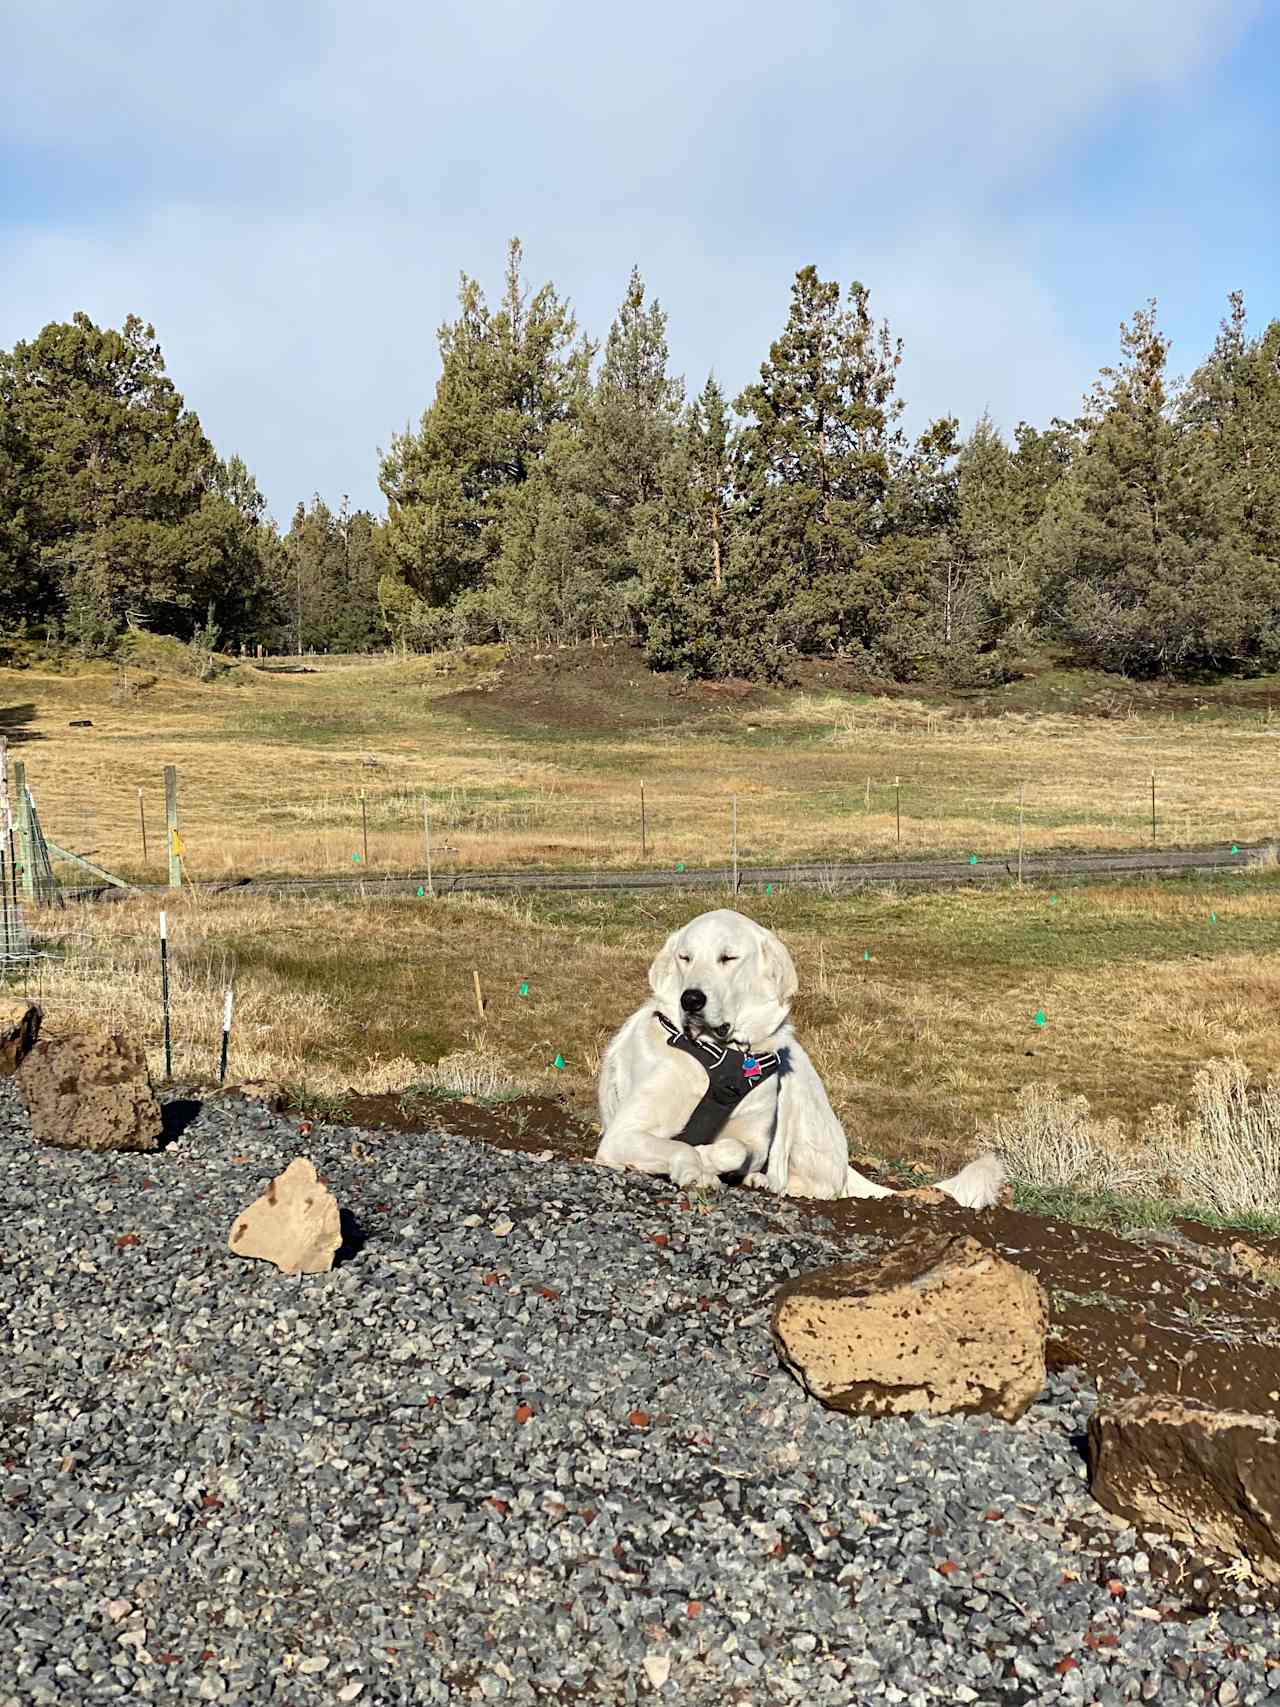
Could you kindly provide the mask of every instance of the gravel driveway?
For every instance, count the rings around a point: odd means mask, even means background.
[[[1280,1702],[1279,1617],[1273,1612],[1192,1617],[1148,1570],[1147,1541],[1102,1519],[1087,1497],[1079,1443],[1094,1394],[1058,1376],[1023,1420],[855,1421],[821,1412],[779,1371],[767,1328],[776,1283],[830,1256],[792,1210],[738,1191],[685,1211],[665,1184],[511,1154],[440,1133],[413,1139],[321,1127],[300,1139],[295,1123],[239,1101],[210,1106],[159,1154],[104,1157],[34,1149],[13,1084],[0,1080],[0,1306],[0,1707],[109,1701],[265,1703],[630,1702],[656,1697],[699,1704],[1041,1702]],[[226,1252],[230,1221],[296,1153],[311,1155],[364,1238],[331,1274],[291,1279]]]

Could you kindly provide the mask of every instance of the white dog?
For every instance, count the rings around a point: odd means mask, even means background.
[[[649,980],[656,999],[634,1013],[611,1040],[603,1058],[599,1090],[603,1135],[594,1159],[603,1165],[668,1176],[677,1186],[716,1185],[727,1175],[780,1194],[825,1199],[883,1197],[894,1193],[859,1174],[848,1162],[848,1142],[814,1066],[792,1033],[787,1017],[799,982],[791,956],[774,933],[730,909],[702,914],[669,937],[650,968]],[[989,1153],[937,1187],[964,1207],[980,1209],[996,1203],[1006,1175],[998,1157]]]

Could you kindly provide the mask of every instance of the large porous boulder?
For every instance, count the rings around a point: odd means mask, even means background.
[[[137,1045],[117,1035],[74,1033],[38,1041],[19,1066],[16,1081],[26,1104],[35,1140],[54,1146],[99,1151],[150,1151],[156,1149],[163,1130],[162,1112],[153,1092],[144,1055]]]
[[[931,1235],[908,1240],[880,1260],[835,1266],[799,1276],[779,1290],[771,1330],[782,1360],[812,1395],[831,1408],[865,1414],[988,1412],[1013,1421],[1036,1399],[1045,1382],[1044,1346],[1048,1316],[1046,1294],[1034,1275],[1004,1259],[972,1237]]]
[[[328,1272],[341,1242],[340,1210],[336,1201],[308,1158],[299,1157],[234,1221],[229,1238],[229,1249],[239,1256],[269,1260],[286,1274]]]
[[[1223,1411],[1174,1395],[1142,1394],[1104,1404],[1091,1418],[1088,1433],[1088,1455],[1092,1496],[1104,1507],[1139,1527],[1164,1531],[1192,1547],[1227,1554],[1247,1562],[1254,1574],[1271,1583],[1280,1583],[1280,1419],[1243,1412]]]
[[[42,1014],[38,1005],[24,998],[17,999],[0,997],[0,1076],[13,1075],[37,1041]]]

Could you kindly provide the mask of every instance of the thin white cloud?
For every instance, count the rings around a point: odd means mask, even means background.
[[[0,345],[81,307],[105,322],[135,310],[156,323],[174,377],[218,444],[256,468],[281,518],[312,489],[377,502],[374,448],[429,402],[436,370],[435,329],[452,311],[458,269],[476,273],[497,292],[505,237],[523,235],[533,281],[552,276],[595,334],[605,330],[634,260],[669,311],[674,362],[696,387],[712,365],[730,388],[746,382],[784,321],[793,269],[812,258],[826,276],[861,277],[909,345],[904,384],[915,416],[990,407],[1005,424],[1074,409],[1094,362],[1015,208],[1086,141],[1136,102],[1158,102],[1209,78],[1258,7],[1248,0],[1073,1],[1054,6],[904,0],[658,3],[622,13],[574,0],[540,4],[227,4],[196,8],[80,3],[56,10],[31,6],[7,23],[18,68],[0,124],[44,195],[1,232]],[[77,174],[93,174],[94,194],[77,195]]]

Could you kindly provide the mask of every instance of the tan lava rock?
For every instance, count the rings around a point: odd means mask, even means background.
[[[43,1012],[38,1005],[23,998],[14,999],[0,998],[0,1076],[12,1076],[36,1042]]]
[[[235,1219],[229,1238],[229,1249],[239,1256],[269,1260],[287,1274],[327,1272],[341,1243],[340,1212],[335,1197],[319,1180],[313,1163],[305,1157],[298,1157],[272,1182],[268,1190]]]
[[[1103,1405],[1091,1418],[1088,1431],[1088,1455],[1092,1496],[1108,1510],[1145,1529],[1163,1530],[1186,1544],[1246,1560],[1256,1576],[1280,1584],[1280,1418],[1220,1410],[1169,1394],[1140,1394]]]
[[[772,1322],[773,1338],[783,1362],[813,1396],[834,1410],[870,1414],[989,1412],[1009,1420],[1017,1419],[1041,1392],[1045,1379],[1044,1345],[1048,1318],[1047,1300],[1037,1277],[1004,1259],[972,1237],[934,1235],[906,1240],[881,1260],[839,1265],[799,1276],[779,1289]]]
[[[37,1141],[60,1147],[99,1151],[155,1151],[164,1128],[161,1109],[153,1093],[143,1050],[119,1035],[74,1034],[38,1041],[20,1064],[16,1077]]]
[[[1229,1269],[1236,1276],[1257,1280],[1268,1286],[1280,1285],[1280,1262],[1267,1256],[1244,1240],[1234,1240],[1229,1247]]]

